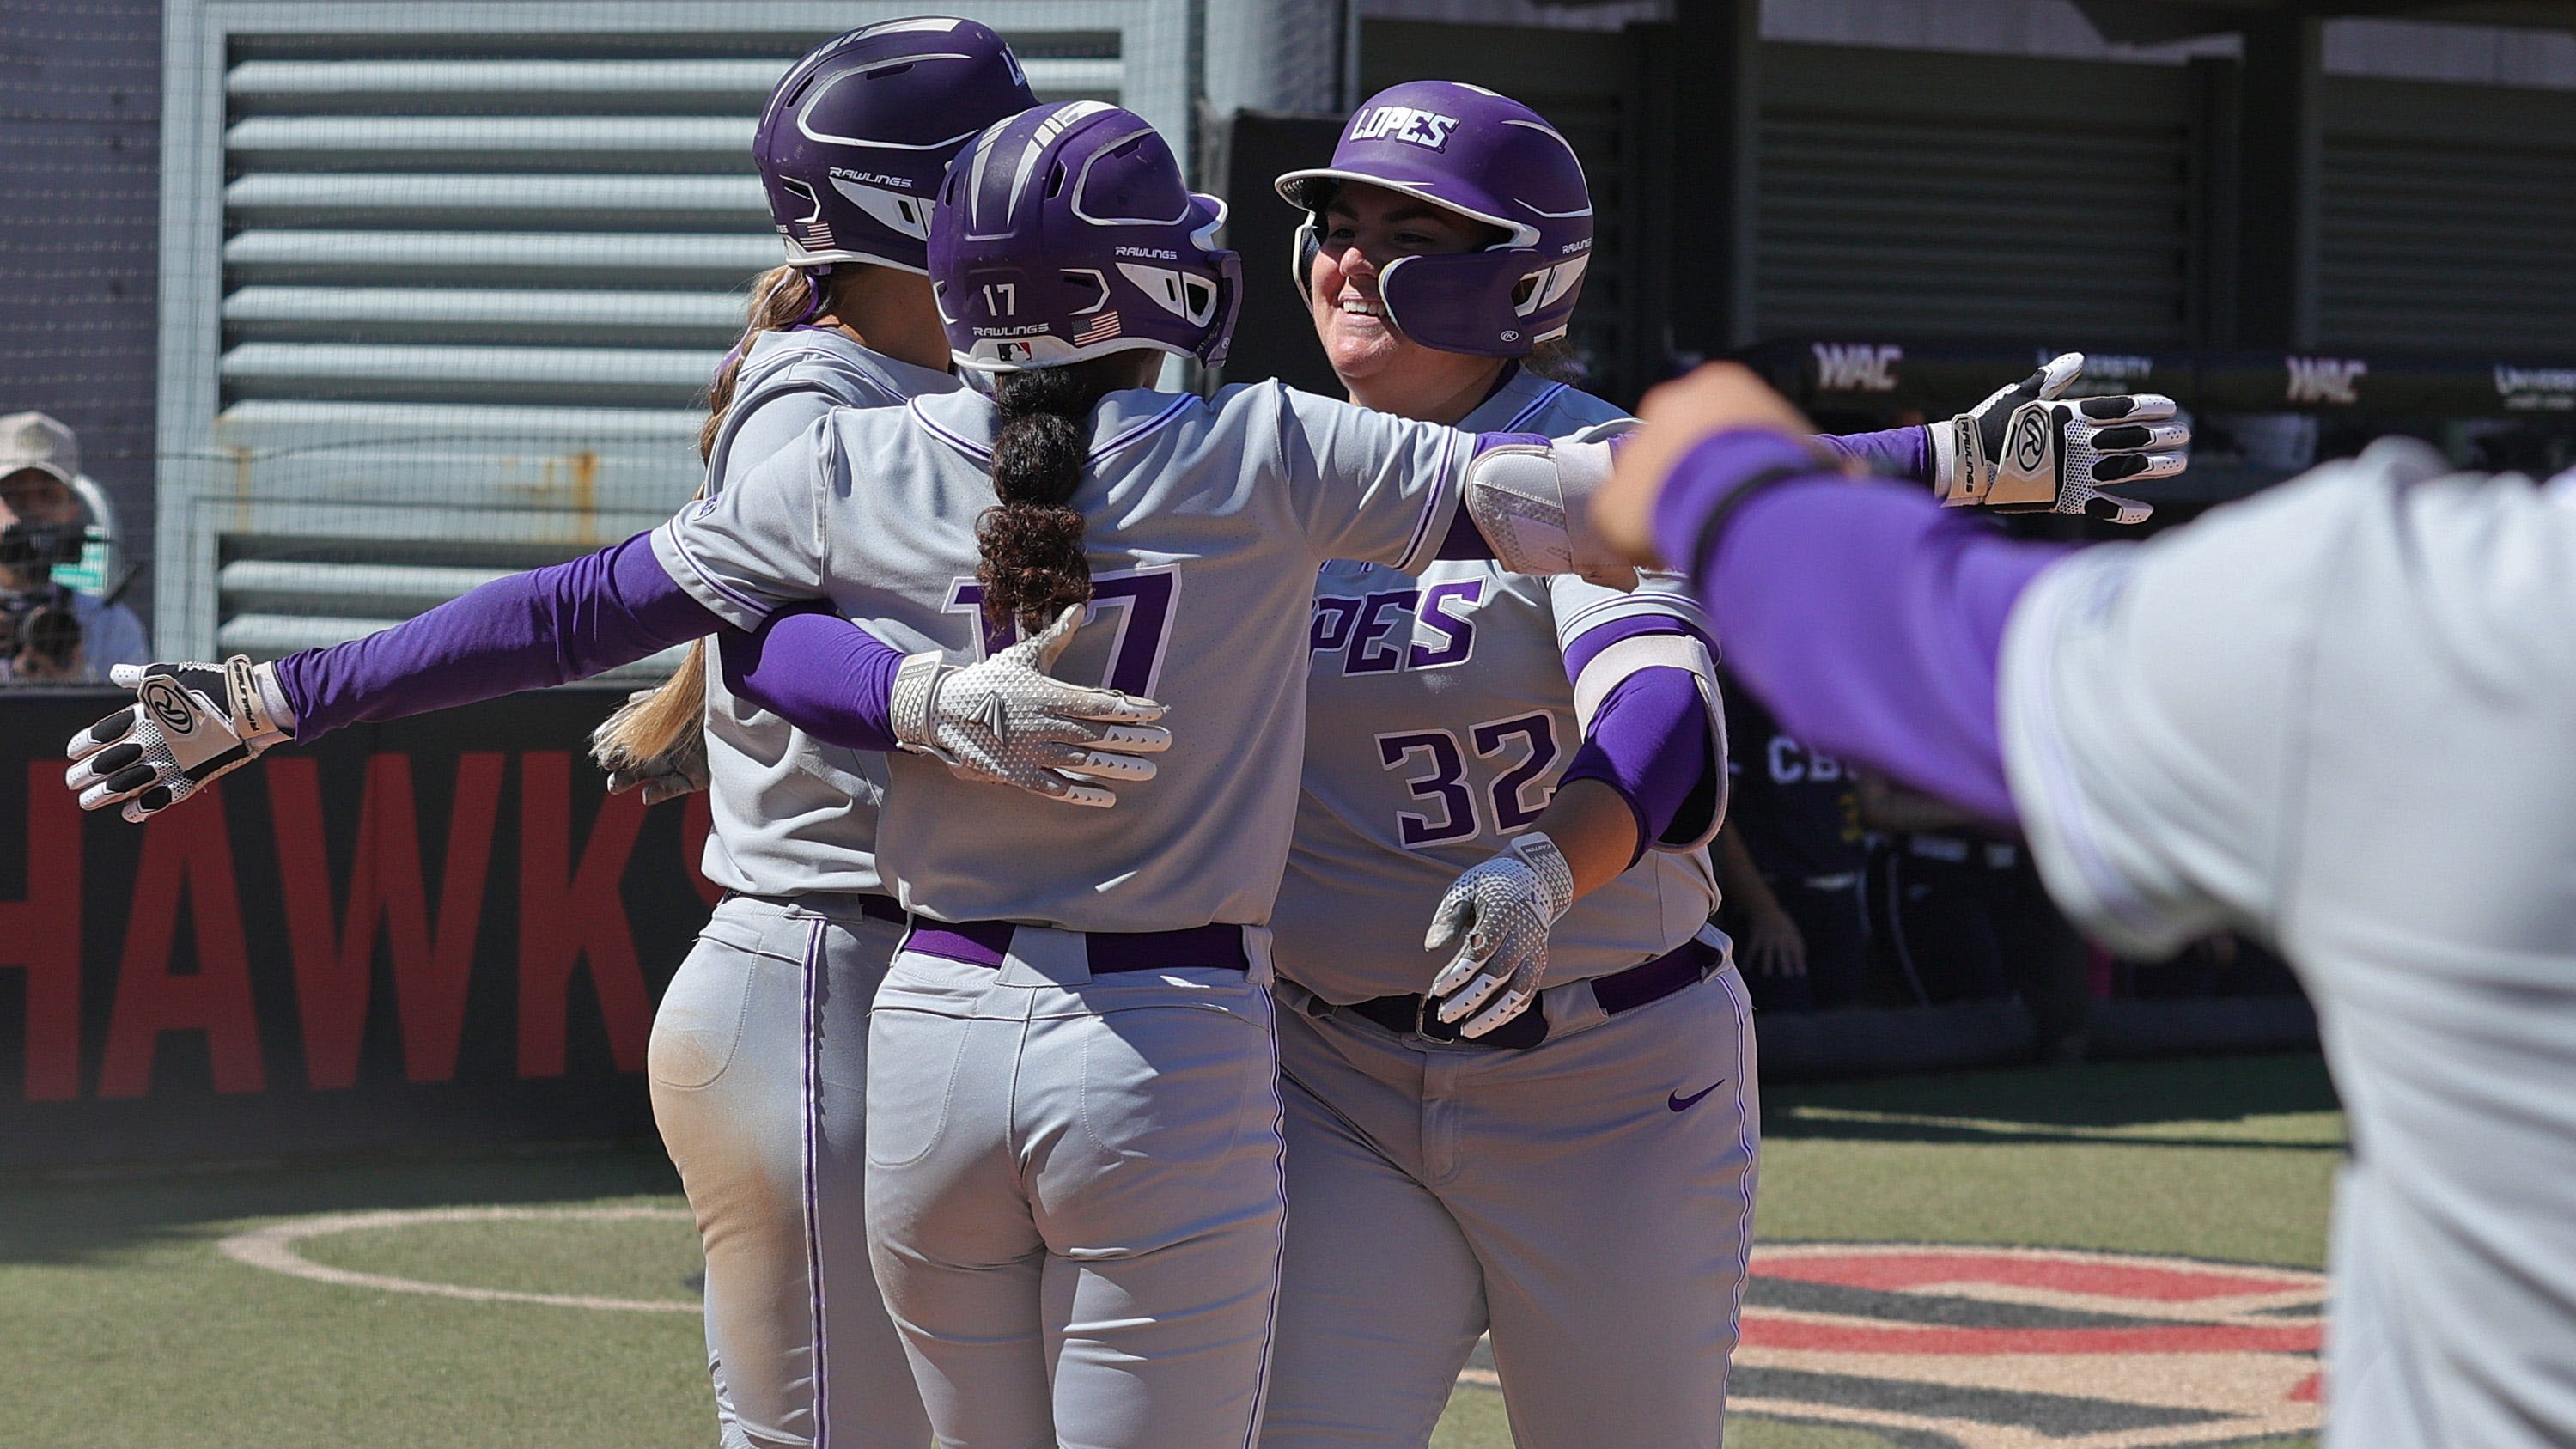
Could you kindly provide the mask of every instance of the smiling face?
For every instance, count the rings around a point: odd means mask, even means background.
[[[1458,254],[1482,249],[1501,239],[1496,230],[1446,209],[1367,182],[1344,182],[1326,208],[1319,228],[1321,244],[1307,274],[1310,308],[1318,336],[1335,371],[1356,401],[1405,416],[1451,421],[1422,410],[1470,389],[1470,410],[1505,364],[1501,360],[1436,351],[1411,341],[1388,321],[1377,284],[1383,269],[1401,257]]]

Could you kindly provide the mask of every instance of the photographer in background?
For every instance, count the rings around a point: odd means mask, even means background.
[[[110,665],[148,663],[151,657],[145,631],[133,611],[98,594],[77,590],[54,580],[54,567],[79,561],[91,533],[76,485],[79,467],[76,439],[67,427],[43,413],[23,412],[0,417],[0,682],[105,682]]]

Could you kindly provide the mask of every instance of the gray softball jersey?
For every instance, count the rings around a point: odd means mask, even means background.
[[[872,892],[883,890],[874,859],[876,820],[886,775],[883,757],[819,742],[726,690],[718,660],[711,650],[705,660],[705,727],[712,826],[701,863],[708,880],[747,894],[783,896],[815,891]],[[836,331],[802,329],[758,334],[747,351],[734,396],[709,459],[708,492],[717,496],[766,458],[806,432],[833,406],[881,407],[959,389],[958,379],[877,354]]]
[[[1307,629],[1315,570],[1325,558],[1357,558],[1415,571],[1431,560],[1452,521],[1472,436],[1295,392],[1274,382],[1224,389],[1213,401],[1143,389],[1111,393],[1090,418],[1090,465],[1070,504],[1085,516],[1096,600],[1056,673],[1155,697],[1169,706],[1176,739],[1152,784],[1126,788],[1114,810],[1080,810],[956,778],[934,760],[894,755],[878,833],[882,866],[906,909],[943,920],[1003,919],[1090,931],[1154,931],[1218,922],[1266,925],[1287,854],[1303,750]],[[786,603],[821,596],[907,652],[935,648],[964,663],[1006,642],[981,628],[974,520],[996,500],[987,468],[998,417],[988,398],[961,390],[886,410],[838,410],[722,494],[692,507],[652,535],[658,557],[677,582],[720,617],[749,628]]]
[[[2281,944],[2316,1004],[2325,1051],[2349,1115],[2354,1154],[2339,1183],[2331,1252],[2336,1297],[2328,1341],[2329,1446],[2562,1446],[2576,1442],[2576,929],[2576,474],[2539,488],[2518,477],[2458,476],[2422,445],[2394,439],[2139,548],[2092,551],[2050,568],[2018,600],[2008,625],[1999,697],[2009,783],[2051,894],[2100,940],[2131,953],[2158,954],[2222,926],[2262,933]]]
[[[1309,640],[1309,731],[1294,843],[1274,919],[1274,963],[1280,973],[1335,1004],[1422,991],[1445,959],[1420,947],[1436,905],[1457,877],[1532,825],[1583,740],[1565,650],[1587,632],[1643,617],[1670,621],[1706,636],[1707,622],[1675,578],[1648,576],[1634,593],[1615,592],[1569,575],[1541,578],[1510,574],[1485,561],[1435,561],[1417,580],[1380,565],[1335,561],[1318,573]],[[1706,926],[1718,896],[1702,833],[1677,850],[1651,850],[1626,872],[1579,901],[1549,932],[1549,983],[1565,983],[1621,971],[1674,949]],[[1467,431],[1572,435],[1629,417],[1605,401],[1523,370],[1458,424]],[[1724,735],[1713,678],[1705,682],[1722,772]],[[1679,824],[1714,834],[1715,818]],[[1628,666],[1612,657],[1604,671],[1624,674]]]

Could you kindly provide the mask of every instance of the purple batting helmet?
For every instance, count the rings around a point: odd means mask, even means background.
[[[954,358],[961,366],[987,372],[1061,365],[1124,350],[1152,349],[1221,364],[1234,327],[1241,294],[1239,257],[1213,240],[1227,213],[1222,201],[1188,191],[1165,139],[1134,113],[1093,100],[1030,109],[985,130],[952,165],[943,183],[929,241],[929,271]]]
[[[1299,232],[1295,261],[1300,294],[1308,288],[1326,209],[1342,182],[1364,182],[1433,204],[1503,232],[1503,239],[1478,252],[1400,257],[1380,270],[1377,284],[1390,321],[1412,340],[1437,350],[1491,357],[1520,357],[1568,330],[1593,242],[1593,213],[1580,161],[1562,135],[1529,108],[1487,89],[1456,82],[1415,80],[1375,94],[1352,115],[1328,167],[1284,173],[1274,184],[1282,197],[1310,214]]]
[[[920,16],[865,26],[826,42],[792,67],[773,90],[755,133],[753,152],[790,265],[808,269],[848,261],[875,263],[922,274],[933,198],[949,161],[979,130],[1036,103],[1016,58],[998,34],[973,20]]]

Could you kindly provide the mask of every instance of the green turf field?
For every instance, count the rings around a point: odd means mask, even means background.
[[[24,1179],[0,1188],[0,1358],[13,1369],[0,1393],[0,1442],[74,1449],[90,1446],[319,1446],[697,1449],[712,1442],[694,1298],[695,1246],[666,1163],[651,1149],[596,1147],[338,1164],[254,1164]],[[1771,1091],[1758,1228],[1763,1243],[1887,1241],[2084,1248],[2313,1269],[2323,1264],[2328,1183],[2342,1150],[2342,1122],[2316,1058],[2296,1056],[1971,1074]],[[438,1296],[283,1275],[219,1252],[226,1237],[309,1215],[475,1207],[524,1210],[515,1215],[357,1227],[300,1239],[292,1253],[325,1270],[512,1294],[587,1300],[585,1304]],[[1737,1415],[1728,1440],[1740,1449],[1886,1449],[1917,1442],[1856,1428]],[[1510,1441],[1497,1391],[1462,1383],[1436,1443],[1444,1449],[1503,1449]]]

